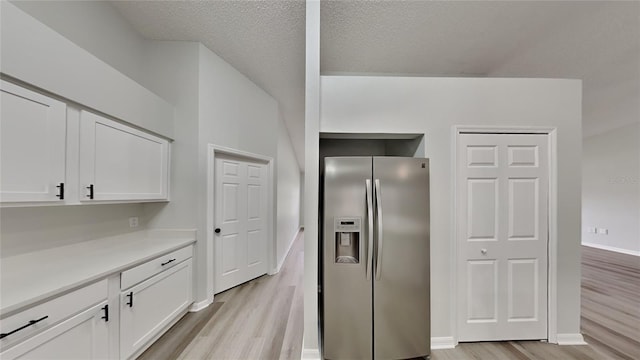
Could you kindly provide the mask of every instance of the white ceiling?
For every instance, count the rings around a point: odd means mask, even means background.
[[[321,4],[321,66],[323,72],[334,73],[395,73],[442,76],[484,76],[506,58],[537,37],[546,27],[555,26],[572,13],[571,4],[549,4],[514,2],[447,2],[425,1],[403,2],[372,2],[332,1]]]
[[[590,135],[640,119],[640,2],[518,1],[323,1],[321,9],[321,73],[326,74],[392,74],[438,76],[504,76],[577,78],[584,80],[584,135]],[[114,5],[136,30],[148,39],[200,41],[273,96],[280,104],[301,168],[304,164],[304,55],[305,5],[300,1],[115,1]]]
[[[301,169],[303,169],[304,153],[305,40],[305,1],[113,1],[112,3],[142,36],[148,39],[198,41],[217,54],[277,100],[292,141]]]

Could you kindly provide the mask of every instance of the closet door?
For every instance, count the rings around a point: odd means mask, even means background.
[[[458,340],[462,342],[481,341],[535,340],[547,338],[548,240],[548,194],[549,184],[548,139],[546,134],[459,134],[458,138],[457,164],[458,268]]]
[[[47,202],[62,202],[64,197],[66,136],[66,104],[57,100],[2,80],[0,86],[1,93],[0,104],[0,203]]]
[[[214,239],[216,265],[215,292],[218,293],[265,274],[267,269],[267,168],[265,164],[246,159],[220,155],[215,158],[215,222],[216,226]]]
[[[86,111],[81,111],[80,158],[80,179],[81,187],[79,197],[82,201],[139,201],[168,200],[169,162],[169,144],[167,140],[106,118]]]

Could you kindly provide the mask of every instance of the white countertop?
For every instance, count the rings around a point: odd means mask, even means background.
[[[4,317],[36,303],[75,288],[120,272],[195,242],[195,230],[145,230],[122,235],[84,242],[0,259],[0,317]]]

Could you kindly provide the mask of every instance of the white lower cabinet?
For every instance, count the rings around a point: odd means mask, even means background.
[[[120,273],[116,273],[107,278],[82,287],[0,319],[0,360],[22,359],[50,359],[73,360],[110,359],[130,359],[139,355],[185,314],[193,302],[192,287],[192,262],[193,246],[187,246],[151,260]]]
[[[115,351],[110,351],[109,338],[109,330],[115,319],[109,314],[108,287],[106,279],[70,292],[2,319],[0,325],[2,335],[0,339],[0,358],[4,360],[17,359],[106,359],[115,356]]]
[[[99,359],[109,359],[108,322],[104,319],[106,301],[81,313],[15,346],[0,354],[0,358],[4,360],[17,359],[52,359],[69,360],[76,359],[80,360]]]
[[[188,259],[128,289],[124,289],[121,294],[120,301],[120,359],[128,359],[138,355],[156,339],[174,321],[185,312],[192,303],[192,260]]]

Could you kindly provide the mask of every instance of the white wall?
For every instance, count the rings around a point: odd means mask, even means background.
[[[278,137],[277,176],[278,180],[277,185],[277,249],[276,257],[279,270],[283,263],[300,226],[300,189],[301,185],[300,176],[300,170],[290,137],[283,119],[280,117],[278,124]]]
[[[452,282],[454,236],[453,232],[452,125],[527,125],[556,127],[558,143],[558,270],[558,333],[580,333],[580,251],[581,147],[581,82],[576,80],[517,79],[427,78],[323,76],[321,80],[320,132],[335,132],[425,133],[425,156],[430,158],[431,174],[431,237],[432,337],[448,337],[453,335],[454,304]],[[308,184],[305,200],[317,203],[317,182]],[[305,238],[317,248],[317,232],[306,230]],[[305,267],[305,280],[316,277],[317,268]],[[305,319],[305,331],[315,331],[310,320]],[[316,293],[306,289],[305,296],[312,296]],[[306,163],[313,167],[314,162],[308,159]],[[308,213],[307,221],[316,221],[315,215],[311,220]]]
[[[4,208],[0,209],[0,257],[7,257],[76,243],[106,237],[118,235],[146,228],[146,220],[141,204],[118,204],[108,205],[102,204],[100,205],[86,205]],[[139,228],[129,228],[128,217],[139,217]]]
[[[205,144],[210,143],[259,154],[276,158],[277,153],[278,125],[279,114],[277,102],[273,98],[225,61],[204,46],[200,45],[200,81],[199,85],[200,101],[199,107],[200,127],[200,149],[202,155]]]
[[[174,141],[171,148],[170,203],[145,204],[145,211],[149,222],[149,226],[153,228],[168,228],[195,229],[197,225],[197,214],[198,188],[197,183],[198,149],[197,140],[199,117],[198,105],[199,77],[199,44],[192,42],[164,41],[149,41],[145,46],[145,68],[141,78],[144,83],[162,97],[174,105]]]
[[[304,333],[302,358],[319,358],[318,325],[318,279],[317,275],[318,259],[318,212],[319,204],[318,197],[319,175],[319,141],[320,105],[320,1],[308,0],[306,4],[305,94],[305,175],[304,184],[305,188],[304,203],[305,224],[304,249]]]
[[[0,255],[3,257],[91,240],[103,237],[117,235],[145,228],[147,223],[142,204],[122,204],[120,205],[92,205],[10,208],[0,208]],[[40,22],[63,34],[70,41],[84,47],[88,51],[133,78],[139,76],[142,39],[128,27],[110,5],[105,2],[20,2],[3,3],[3,31],[9,25],[6,16],[19,16],[19,25],[38,30],[28,35],[41,34],[48,31]],[[24,62],[25,59],[17,58],[15,53],[8,52],[8,42],[2,42],[3,66]],[[26,34],[3,32],[3,41],[9,38],[24,42]],[[58,35],[54,32],[48,32],[45,38],[38,38],[51,45],[50,39],[58,40]],[[129,228],[128,217],[139,217],[139,228]],[[25,47],[37,45],[33,43],[25,43]],[[160,128],[168,128],[163,123]],[[50,58],[42,57],[47,62]],[[172,132],[173,124],[169,124]]]
[[[601,134],[585,138],[583,148],[583,187],[582,240],[583,244],[636,255],[640,256],[640,123],[635,123]],[[608,234],[594,234],[587,231],[587,227],[594,227],[608,229]]]
[[[141,82],[141,74],[144,69],[144,40],[118,12],[108,1],[10,1],[16,6],[78,45],[134,80]]]
[[[171,202],[158,204],[78,207],[71,209],[57,207],[14,209],[3,209],[0,218],[8,221],[16,218],[14,213],[22,215],[25,221],[13,223],[13,227],[2,229],[3,243],[1,250],[6,249],[7,254],[53,246],[69,241],[81,241],[131,230],[120,228],[120,223],[130,216],[139,216],[149,228],[198,228],[196,257],[196,301],[206,300],[212,293],[213,274],[211,274],[213,254],[206,242],[206,195],[207,145],[214,144],[263,155],[278,159],[284,155],[282,173],[294,185],[295,177],[290,162],[292,155],[289,137],[279,139],[279,107],[274,99],[227,63],[199,43],[146,40],[136,33],[108,2],[80,1],[53,1],[28,3],[18,2],[17,6],[102,61],[129,77],[174,106],[171,136],[176,140],[172,145]],[[276,225],[279,221],[287,232],[299,222],[290,209],[293,205],[286,202],[284,209],[277,206],[277,194],[274,194],[273,221],[274,239],[287,238],[290,234],[276,235]],[[148,124],[151,129],[168,127],[161,122]],[[37,228],[29,224],[31,218],[44,224]],[[117,90],[104,99],[111,100],[117,97]],[[76,224],[80,219],[88,222],[87,227]],[[59,220],[55,223],[42,220],[50,217]],[[49,233],[61,234],[59,238],[45,236]],[[31,241],[20,244],[21,239],[30,236]],[[295,185],[287,189],[298,194],[298,189]],[[279,211],[285,218],[276,218]],[[283,149],[279,155],[279,140]],[[273,182],[273,190],[277,190],[277,183]],[[295,173],[300,174],[296,164]],[[274,169],[276,181],[278,171]]]
[[[206,239],[207,210],[207,171],[208,145],[212,144],[270,157],[275,159],[277,155],[278,125],[279,114],[278,105],[274,99],[234,68],[204,46],[200,45],[199,56],[199,104],[198,159],[198,235],[199,239]],[[203,299],[213,293],[213,280],[206,283],[207,288],[206,293],[198,292],[198,299]],[[272,238],[276,238],[276,215],[270,224],[273,230]],[[198,270],[213,275],[213,264],[209,262],[210,269],[203,270],[199,265]],[[277,198],[275,198],[270,214],[277,214]],[[275,196],[277,177],[272,185]],[[206,254],[213,254],[213,249],[209,248]]]
[[[173,109],[170,104],[119,71],[41,22],[7,1],[0,2],[1,28],[0,34],[2,47],[0,69],[4,74],[90,109],[98,111],[123,121],[133,124],[169,138],[173,138]],[[76,14],[69,14],[67,21],[74,23]],[[94,13],[88,13],[87,16],[99,16]],[[97,38],[95,42],[99,43],[102,38]]]

